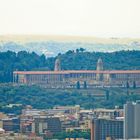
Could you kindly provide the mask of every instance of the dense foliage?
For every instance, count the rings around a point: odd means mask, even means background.
[[[57,133],[53,135],[53,139],[58,139],[65,140],[67,138],[79,138],[90,139],[90,131],[89,130],[85,131],[76,130],[72,131],[68,132],[70,131],[67,132],[65,131],[58,133]],[[45,138],[44,136],[45,140],[51,139],[51,138],[46,136]]]
[[[0,55],[0,82],[8,82],[12,81],[12,74],[14,70],[32,70],[36,68],[44,67],[45,65],[45,63],[46,59],[44,55],[38,56],[36,53],[32,52],[34,53],[29,53],[25,51],[22,51],[17,53],[9,51],[5,52],[1,52]]]
[[[113,108],[117,105],[123,107],[123,104],[127,102],[126,101],[130,100],[135,101],[140,99],[140,97],[139,93],[140,89],[139,88],[133,89],[120,88],[112,89],[103,89],[105,88],[100,89],[88,90],[89,89],[82,90],[84,89],[74,90],[68,90],[48,89],[43,89],[39,87],[33,86],[32,87],[28,86],[19,86],[1,85],[0,88],[0,111],[2,111],[8,113],[20,113],[21,109],[25,107],[26,105],[30,105],[36,108],[42,109],[47,108],[52,108],[55,106],[59,105],[63,106],[70,105],[75,105],[77,104],[87,109],[101,107],[109,108]],[[103,97],[99,97],[93,96],[95,92],[104,94],[104,96]],[[22,104],[22,106],[14,106],[11,108],[6,106],[9,104]],[[107,94],[107,99],[106,96],[106,91],[110,93]]]
[[[92,70],[96,69],[96,64],[98,59],[101,58],[102,58],[104,65],[104,69],[113,70],[130,70],[140,69],[140,51],[122,51],[109,53],[97,52],[79,52],[69,51],[64,54],[62,54],[60,58],[61,58],[62,66],[63,69],[74,69],[79,70],[83,69],[88,70]]]
[[[69,50],[64,54],[58,54],[61,60],[62,69],[65,70],[79,70],[83,69],[87,70],[96,69],[96,63],[98,59],[98,58],[102,58],[104,63],[104,68],[107,69],[123,69],[140,69],[140,51],[124,51],[108,53],[98,52],[86,52],[85,49],[81,48],[80,49],[76,49],[76,51]],[[9,51],[5,52],[0,52],[0,82],[11,82],[12,80],[12,74],[14,70],[53,70],[54,68],[54,63],[56,58],[52,57],[51,58],[47,58],[43,55],[40,56],[33,52],[31,53],[25,52],[27,51],[22,51],[17,53]]]

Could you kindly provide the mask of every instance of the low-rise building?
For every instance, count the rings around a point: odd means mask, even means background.
[[[117,117],[123,117],[123,109],[116,109],[118,108],[114,109],[106,109],[102,108],[98,108],[93,110],[94,114],[94,117],[98,118],[99,117],[107,117],[105,116],[112,118],[113,119]]]
[[[35,117],[33,122],[32,125],[32,132],[37,134],[41,134],[49,132],[53,134],[56,133],[61,132],[61,123],[59,118],[57,117],[53,117],[41,116],[39,117]]]
[[[16,117],[12,118],[8,118],[0,120],[2,121],[2,128],[6,131],[19,132],[20,130],[20,121],[19,117]]]

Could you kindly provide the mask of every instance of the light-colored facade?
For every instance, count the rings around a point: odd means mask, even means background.
[[[125,87],[127,82],[130,85],[128,86],[132,86],[135,84],[136,87],[140,86],[140,70],[111,70],[111,71],[103,69],[103,63],[101,59],[98,60],[96,70],[61,70],[60,63],[61,62],[57,59],[55,64],[55,68],[54,71],[14,71],[13,76],[13,83],[18,84],[25,84],[32,85],[34,84],[46,87],[47,88],[76,88],[77,82],[81,83],[80,84],[80,88],[85,88],[85,82],[86,84],[86,88],[101,87],[105,87],[103,86],[109,87],[107,86],[118,87]]]
[[[124,105],[124,118],[125,116],[124,125],[124,139],[140,138],[140,101],[135,102],[137,103],[129,102],[128,103]]]
[[[61,64],[60,59],[56,59],[55,64],[54,71],[60,71],[61,69]]]
[[[100,109],[96,108],[98,109],[94,109],[93,113],[94,111],[94,117],[100,118],[101,117],[107,117],[113,119],[117,117],[123,117],[123,109],[110,109],[98,108]]]

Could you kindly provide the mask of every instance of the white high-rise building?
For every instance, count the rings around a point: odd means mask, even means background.
[[[124,119],[125,117],[124,122],[124,139],[140,138],[140,101],[135,102],[137,103],[131,102],[126,102],[128,103],[124,105]]]

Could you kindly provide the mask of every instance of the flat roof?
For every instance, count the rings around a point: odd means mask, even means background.
[[[65,74],[80,73],[92,73],[99,74],[97,73],[110,74],[125,74],[123,73],[128,74],[135,74],[139,73],[140,75],[140,70],[107,70],[103,71],[91,70],[66,70],[62,71],[15,71],[12,73],[17,74],[22,74],[26,75],[33,74],[40,74],[38,75],[43,74]]]

